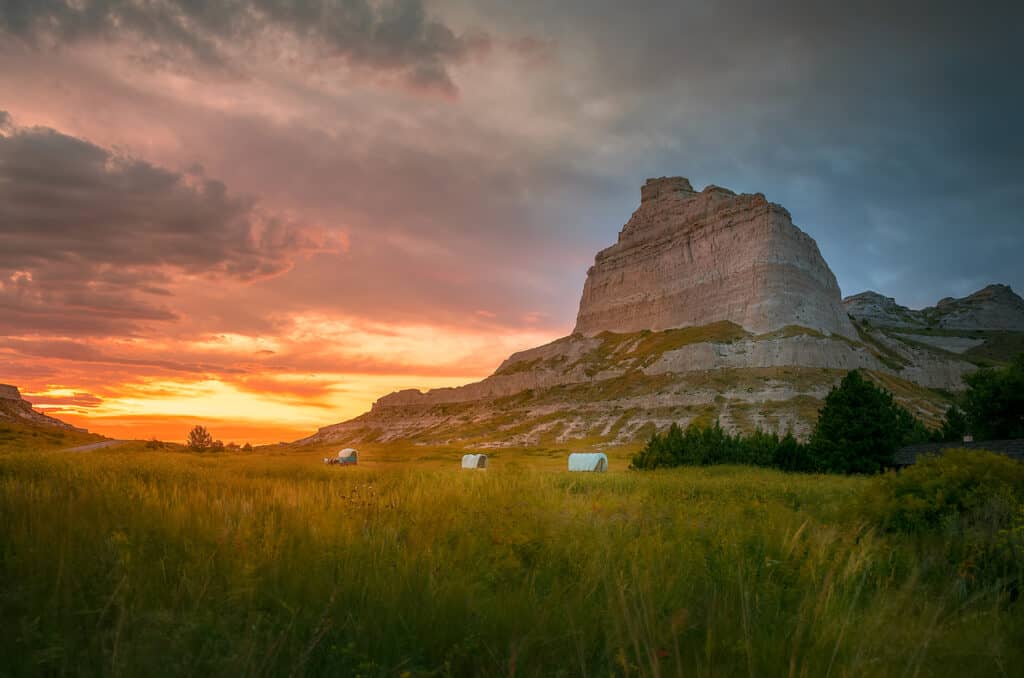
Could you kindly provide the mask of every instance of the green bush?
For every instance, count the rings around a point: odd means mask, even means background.
[[[1024,354],[1020,354],[1010,365],[1003,369],[983,369],[965,377],[968,388],[964,396],[964,410],[969,431],[979,440],[986,440],[1024,437]]]
[[[921,457],[914,466],[878,478],[874,491],[867,494],[867,509],[877,523],[885,529],[907,532],[919,532],[937,529],[953,517],[981,521],[1000,529],[1008,528],[1024,502],[1024,464],[1008,457],[981,450],[954,449],[939,456]]]
[[[848,373],[837,387],[830,390],[811,437],[810,446],[817,468],[823,471],[838,473],[877,473],[892,465],[894,453],[900,446],[929,439],[929,432],[908,411],[895,403],[892,394],[863,378],[858,370]]]
[[[891,533],[904,533],[917,541],[916,558],[924,577],[945,582],[962,596],[982,590],[999,590],[1011,601],[1017,598],[1024,583],[1024,464],[1004,456],[985,451],[960,449],[947,451],[943,456],[921,459],[915,466],[875,479],[876,485],[864,495],[864,510],[876,525]]]
[[[778,435],[758,430],[748,435],[727,433],[716,420],[714,425],[707,427],[692,424],[683,430],[674,422],[664,435],[653,434],[645,447],[632,457],[631,468],[647,470],[683,466],[706,466],[720,464],[738,464],[781,468],[785,470],[812,470],[810,459],[805,446],[800,444],[790,433],[780,439]]]

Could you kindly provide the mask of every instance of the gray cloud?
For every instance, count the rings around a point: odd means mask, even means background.
[[[45,128],[16,129],[0,137],[0,332],[11,334],[33,331],[126,332],[137,322],[172,320],[178,316],[164,305],[173,274],[250,281],[279,274],[290,268],[295,255],[323,249],[329,242],[311,236],[301,227],[262,212],[251,197],[230,195],[223,183],[195,174],[176,173],[130,157],[118,155],[80,139]]]
[[[391,0],[381,3],[364,0],[228,0],[214,3],[201,0],[15,0],[0,4],[0,30],[36,45],[55,43],[59,45],[94,39],[113,40],[133,36],[143,41],[145,59],[170,65],[186,56],[208,66],[230,69],[245,69],[231,57],[230,46],[241,43],[255,50],[274,51],[276,39],[284,37],[305,47],[312,47],[321,58],[341,58],[354,66],[402,73],[409,84],[453,94],[456,90],[446,68],[489,46],[489,39],[480,32],[457,36],[448,26],[427,16],[421,0]]]
[[[1020,47],[1024,5],[1011,2],[986,3],[984,10],[950,0],[911,0],[826,3],[805,1],[646,2],[642,11],[627,3],[571,0],[552,6],[539,0],[525,0],[513,7],[495,1],[479,11],[507,28],[510,22],[525,32],[558,40],[565,88],[551,93],[547,115],[571,115],[585,121],[589,109],[604,111],[602,143],[620,149],[613,167],[623,186],[636,186],[646,175],[685,174],[697,184],[715,183],[746,191],[760,191],[789,208],[798,224],[817,238],[845,291],[853,293],[872,287],[912,305],[927,305],[946,295],[963,295],[995,280],[1024,289],[1019,257],[1024,248],[1024,137],[1017,128],[1024,92],[1016,86],[1024,60]],[[595,225],[610,243],[621,223],[608,217]]]

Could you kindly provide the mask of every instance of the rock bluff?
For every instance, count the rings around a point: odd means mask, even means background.
[[[727,430],[790,432],[801,438],[809,435],[828,391],[851,369],[863,369],[871,379],[891,391],[898,402],[927,423],[937,425],[950,405],[949,393],[964,388],[963,378],[982,365],[1008,360],[1024,342],[1024,301],[1004,285],[993,285],[962,299],[944,299],[930,309],[910,310],[875,292],[865,292],[841,302],[838,285],[812,238],[793,225],[789,213],[760,194],[740,195],[712,185],[697,193],[685,178],[650,179],[641,189],[641,204],[621,231],[616,244],[598,253],[587,275],[574,334],[514,354],[482,381],[452,388],[400,391],[380,398],[366,414],[321,429],[299,443],[414,441],[418,444],[455,444],[473,448],[562,445],[573,440],[588,440],[587,445],[614,445],[642,440],[672,424],[719,422]]]
[[[854,318],[882,327],[895,328],[935,328],[947,330],[982,330],[1024,332],[1024,300],[1007,285],[991,284],[963,298],[948,297],[941,300],[933,307],[915,310],[897,304],[894,298],[869,291],[848,297],[843,302],[846,312]]]
[[[591,337],[604,331],[621,333],[705,325],[717,321],[730,321],[754,333],[770,332],[792,324],[849,337],[857,336],[842,306],[839,285],[811,237],[792,224],[789,211],[757,194],[738,194],[713,185],[697,193],[685,177],[649,178],[641,190],[641,204],[620,232],[617,243],[599,252],[587,274],[574,332]]]
[[[31,403],[23,399],[18,388],[12,385],[0,384],[0,421],[10,421],[18,423],[55,427],[85,432],[85,430],[74,426],[34,410]]]

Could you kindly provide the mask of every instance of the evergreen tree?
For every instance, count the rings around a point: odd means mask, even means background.
[[[979,440],[991,439],[1024,438],[1024,354],[1020,354],[1008,367],[1001,369],[983,369],[965,377],[968,388],[964,396],[964,408],[968,431]]]
[[[948,408],[940,429],[937,433],[938,442],[957,441],[961,441],[968,431],[968,425],[966,417],[963,411],[954,404]]]
[[[828,395],[811,438],[810,444],[815,463],[823,471],[843,473],[876,473],[892,465],[895,450],[902,445],[919,440],[928,434],[911,414],[895,403],[891,394],[863,378],[858,370],[853,370]]]

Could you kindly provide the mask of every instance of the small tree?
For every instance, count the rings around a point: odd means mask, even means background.
[[[963,411],[954,404],[948,408],[937,437],[942,441],[961,441],[968,431],[968,425],[966,417]]]
[[[924,428],[911,414],[897,404],[889,392],[876,386],[855,370],[848,373],[837,387],[833,388],[827,397],[810,441],[811,451],[817,465],[822,471],[844,473],[876,473],[893,464],[894,453],[899,446],[920,440],[926,435]]]
[[[197,425],[189,432],[187,444],[189,448],[198,451],[202,451],[211,447],[213,443],[212,436],[204,426]]]
[[[1001,369],[983,369],[964,377],[968,387],[963,399],[968,431],[979,439],[1024,438],[1024,354],[1020,354],[1008,367]]]

